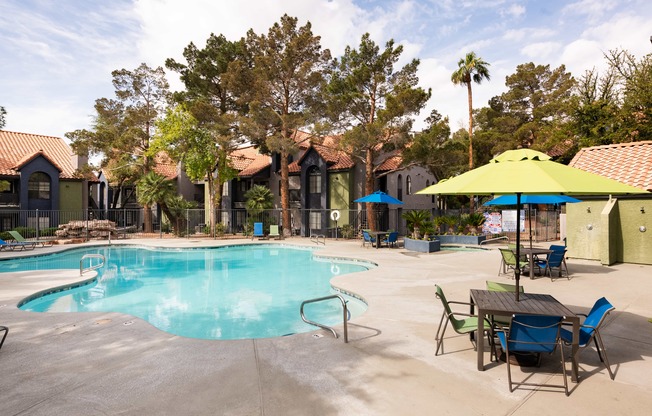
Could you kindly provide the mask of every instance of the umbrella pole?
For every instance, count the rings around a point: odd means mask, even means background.
[[[516,217],[516,256],[515,279],[516,283],[515,288],[515,299],[518,303],[519,299],[519,294],[520,290],[519,286],[520,282],[520,220],[521,198],[521,193],[516,193],[517,210]]]
[[[529,229],[530,249],[531,250],[532,250],[533,244],[532,222],[531,220],[532,212],[531,205],[533,204],[528,204],[528,213]]]

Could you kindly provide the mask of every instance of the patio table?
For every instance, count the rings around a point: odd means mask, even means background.
[[[578,365],[576,357],[579,349],[579,337],[580,321],[578,316],[550,295],[545,294],[521,293],[517,302],[513,293],[471,289],[471,313],[473,314],[475,304],[478,310],[478,317],[493,315],[501,315],[524,314],[535,315],[564,316],[564,321],[572,324],[572,342],[571,346],[572,378],[573,383],[578,381]],[[484,371],[484,344],[481,336],[478,336],[477,349],[477,367],[479,371]],[[477,334],[484,334],[484,319],[478,319],[478,325]]]
[[[534,279],[534,258],[538,255],[543,254],[547,255],[553,251],[547,248],[543,248],[531,247],[533,248],[526,247],[522,247],[519,254],[528,256],[529,266],[529,275],[530,279]],[[515,250],[511,250],[514,252],[515,254]]]
[[[381,244],[381,237],[386,237],[389,233],[389,231],[368,231],[369,235],[376,238],[376,249],[380,248]]]

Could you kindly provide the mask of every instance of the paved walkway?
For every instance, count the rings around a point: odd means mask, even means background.
[[[141,415],[427,415],[564,415],[573,414],[644,415],[652,409],[652,290],[652,267],[632,264],[604,267],[593,261],[569,260],[572,280],[522,279],[527,292],[549,293],[574,310],[586,312],[597,298],[605,295],[616,307],[602,332],[616,378],[612,382],[593,349],[580,353],[580,384],[572,384],[569,398],[559,391],[508,391],[505,364],[490,363],[484,372],[477,371],[475,354],[467,337],[447,334],[444,355],[434,357],[434,336],[443,309],[434,294],[434,283],[441,285],[450,299],[468,300],[470,288],[483,288],[486,280],[510,281],[497,275],[500,256],[497,250],[416,254],[400,249],[361,248],[359,241],[329,241],[321,251],[325,255],[343,256],[371,260],[380,266],[366,272],[334,278],[333,284],[363,296],[370,304],[366,313],[350,323],[348,345],[324,331],[268,339],[225,341],[187,339],[162,332],[142,320],[118,313],[31,313],[18,310],[15,305],[30,293],[78,279],[78,271],[0,274],[0,325],[8,325],[11,331],[0,353],[0,413],[4,415],[82,415],[110,414]],[[551,369],[549,374],[518,368],[513,377],[557,383],[562,380],[553,360],[548,358],[541,370]],[[172,240],[128,240],[131,244],[192,246],[219,245],[220,241]],[[293,238],[282,243],[312,245],[307,239]],[[33,254],[62,249],[56,246],[27,253]],[[1,252],[0,258],[18,254]]]

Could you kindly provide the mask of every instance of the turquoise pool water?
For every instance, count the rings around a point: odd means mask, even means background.
[[[316,328],[301,321],[299,312],[301,301],[336,293],[328,282],[336,275],[367,270],[369,265],[353,262],[322,260],[313,257],[313,250],[274,245],[244,245],[218,248],[194,249],[158,249],[112,246],[70,250],[62,253],[0,262],[0,272],[51,269],[78,269],[81,257],[88,253],[97,253],[106,256],[106,265],[98,270],[99,274],[96,283],[33,299],[19,307],[24,310],[38,312],[84,312],[88,311],[121,312],[144,319],[161,330],[180,336],[207,339],[238,339],[271,337],[310,331]],[[342,308],[338,299],[306,305],[305,312],[309,319],[330,325],[342,323]],[[353,317],[365,311],[366,305],[359,300],[349,297],[348,306]]]

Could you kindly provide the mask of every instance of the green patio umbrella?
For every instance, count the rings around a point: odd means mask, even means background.
[[[598,175],[552,161],[546,154],[529,149],[509,150],[494,158],[487,164],[457,176],[440,182],[417,192],[417,194],[464,195],[516,195],[517,214],[516,225],[520,224],[521,196],[525,194],[554,195],[601,195],[624,194],[645,194],[647,191]],[[520,270],[516,267],[515,273],[516,287],[515,294],[517,302],[519,297],[519,288]],[[520,258],[520,232],[516,233],[516,259]]]

